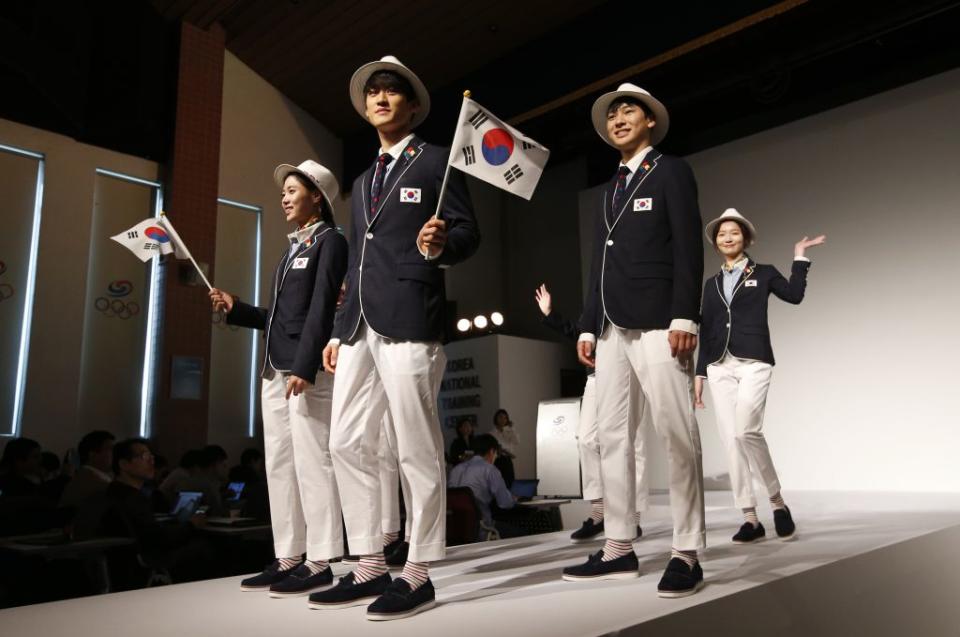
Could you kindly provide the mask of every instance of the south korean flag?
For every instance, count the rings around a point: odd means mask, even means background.
[[[465,97],[462,106],[450,154],[449,165],[511,193],[529,200],[532,196],[549,156],[549,150],[500,120],[473,100]]]

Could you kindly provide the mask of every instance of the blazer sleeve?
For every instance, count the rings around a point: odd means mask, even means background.
[[[344,281],[346,285],[346,290],[350,290],[351,282],[350,278],[358,272],[359,250],[358,246],[361,245],[358,237],[360,229],[358,221],[354,218],[351,220],[350,235],[348,253],[347,274]],[[346,312],[339,310],[335,313],[331,338],[342,339],[348,337],[347,330],[348,330]],[[354,196],[362,196],[355,187],[355,192]]]
[[[321,364],[323,350],[329,340],[331,334],[338,295],[347,268],[348,250],[346,240],[334,230],[321,245],[310,306],[305,320],[291,371],[295,375],[313,383]]]
[[[226,316],[226,324],[262,330],[266,328],[268,313],[267,309],[247,304],[236,299],[231,310]]]
[[[440,218],[447,222],[447,240],[443,250],[437,259],[439,265],[454,265],[465,260],[475,253],[480,243],[480,233],[463,173],[457,170],[451,169],[441,210]],[[444,162],[443,168],[437,170],[437,190],[441,188],[442,180],[446,167]]]
[[[671,305],[671,319],[688,319],[699,323],[698,298],[703,278],[703,248],[702,221],[698,204],[698,190],[693,171],[685,161],[677,159],[670,177],[665,184],[668,217],[671,230],[673,250],[673,293]]]
[[[602,215],[599,211],[595,214],[594,247],[592,254],[590,275],[588,281],[588,287],[583,310],[578,322],[584,333],[591,333],[598,339],[601,335],[596,333],[599,322],[598,318],[601,314],[600,281],[602,254],[601,238],[603,230],[603,222]]]
[[[707,377],[706,368],[709,361],[707,359],[707,333],[706,329],[701,329],[700,339],[698,341],[699,345],[695,370],[695,376]],[[703,322],[702,328],[706,328],[708,324],[706,318],[708,315],[707,307],[708,301],[707,302],[708,287],[713,279],[708,279],[704,284],[701,300],[701,315]]]
[[[795,260],[792,265],[791,275],[788,281],[778,270],[772,266],[773,276],[769,284],[770,291],[779,298],[784,301],[793,304],[800,304],[804,297],[807,280],[807,273],[811,264],[809,261]]]
[[[583,330],[580,329],[580,325],[566,318],[556,310],[552,310],[550,314],[543,317],[542,321],[546,326],[559,332],[569,339],[576,341]]]

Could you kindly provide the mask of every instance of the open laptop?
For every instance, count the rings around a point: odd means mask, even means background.
[[[227,501],[232,502],[237,502],[240,500],[246,485],[244,482],[231,482],[227,487]]]
[[[173,505],[168,515],[155,515],[155,519],[160,522],[163,522],[175,519],[185,523],[188,520],[196,513],[200,506],[203,498],[202,492],[196,491],[183,491],[178,492],[177,499]]]
[[[515,479],[511,486],[511,491],[521,502],[532,500],[537,494],[538,479]]]

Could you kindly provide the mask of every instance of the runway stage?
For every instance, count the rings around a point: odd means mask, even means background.
[[[453,548],[431,574],[439,592],[437,609],[404,621],[366,622],[363,607],[334,611],[308,610],[305,598],[281,600],[239,590],[239,577],[64,601],[0,611],[0,633],[5,637],[51,637],[55,636],[138,637],[204,635],[237,637],[354,636],[368,635],[464,637],[468,636],[701,635],[846,636],[960,635],[960,494],[785,493],[798,524],[798,540],[789,543],[773,539],[772,516],[765,506],[760,511],[769,539],[756,546],[735,546],[729,540],[741,521],[728,492],[707,492],[708,548],[703,557],[707,586],[696,596],[678,600],[660,600],[654,592],[670,548],[669,511],[665,495],[656,495],[643,525],[644,538],[635,545],[641,564],[641,577],[635,580],[587,583],[561,582],[560,568],[583,559],[602,544],[570,545],[567,532]],[[579,516],[576,501],[565,516],[569,527]]]

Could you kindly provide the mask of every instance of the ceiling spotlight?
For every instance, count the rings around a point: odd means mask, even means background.
[[[491,322],[496,326],[500,326],[504,323],[504,319],[503,315],[499,312],[493,312],[490,317]]]
[[[456,325],[457,329],[461,332],[468,332],[471,326],[471,322],[468,318],[463,318],[458,321]]]
[[[485,329],[488,325],[488,321],[486,317],[482,315],[479,315],[474,318],[473,323],[476,328],[481,329]]]

